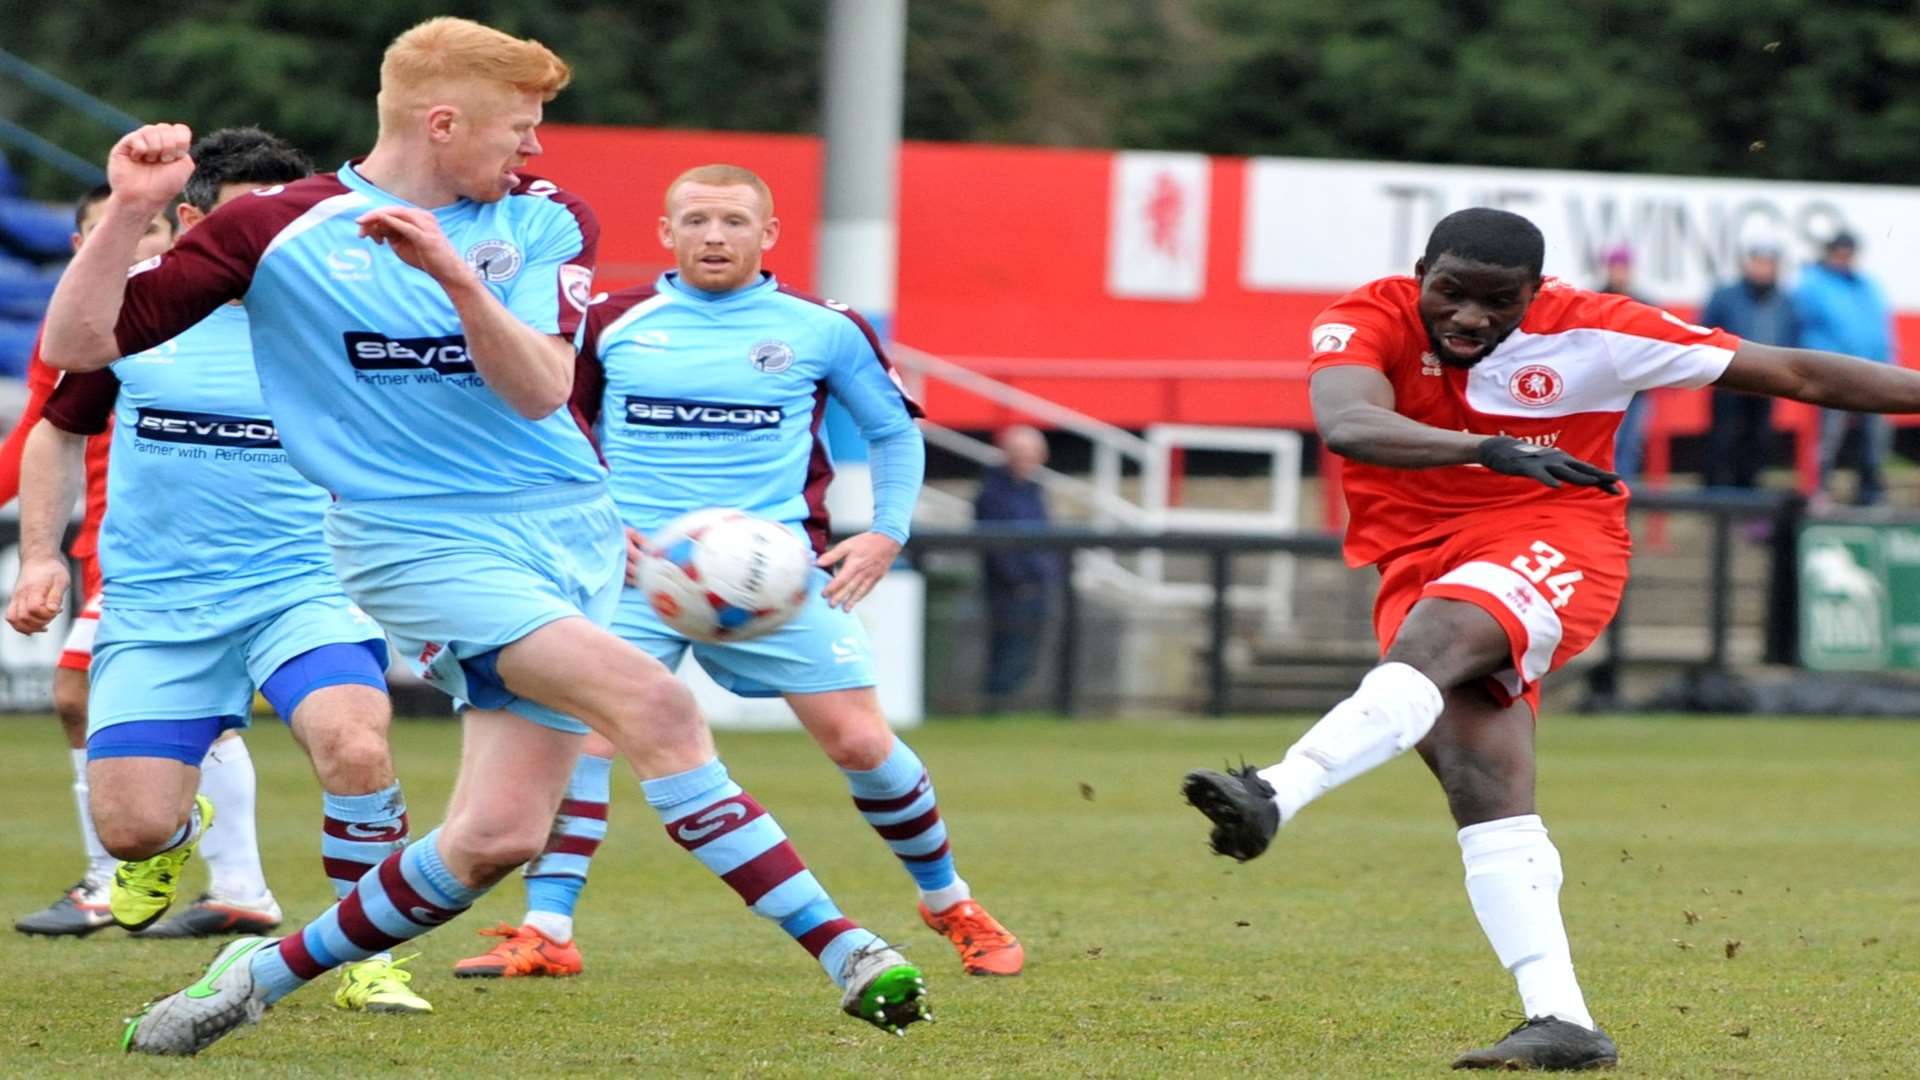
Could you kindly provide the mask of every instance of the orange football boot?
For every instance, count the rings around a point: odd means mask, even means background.
[[[505,939],[485,953],[458,961],[453,968],[455,976],[461,978],[504,978],[530,976],[566,977],[580,974],[583,969],[582,955],[573,942],[556,942],[532,926],[514,927],[503,922],[491,928],[479,930],[480,935]]]
[[[974,900],[961,901],[938,913],[930,911],[923,902],[919,907],[920,916],[929,928],[947,937],[959,954],[965,974],[974,975],[1014,976],[1021,973],[1024,963],[1024,949],[1015,937]]]

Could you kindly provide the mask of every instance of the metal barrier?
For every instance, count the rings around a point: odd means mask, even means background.
[[[1232,609],[1226,598],[1239,557],[1283,554],[1324,559],[1340,557],[1340,537],[1325,532],[1282,536],[1253,533],[1167,532],[1149,534],[1059,527],[1044,532],[1002,526],[969,530],[918,530],[908,543],[908,552],[917,559],[934,553],[1045,550],[1062,553],[1068,563],[1056,624],[1051,704],[1054,711],[1066,717],[1082,712],[1084,695],[1079,676],[1085,636],[1083,586],[1072,570],[1082,551],[1189,553],[1205,557],[1212,599],[1206,610],[1205,686],[1199,706],[1207,716],[1228,714],[1233,696]],[[1590,698],[1616,704],[1621,668],[1636,663],[1679,666],[1701,671],[1725,672],[1734,665],[1729,643],[1733,634],[1735,530],[1743,521],[1764,520],[1771,523],[1764,660],[1791,664],[1795,658],[1796,564],[1793,541],[1805,502],[1789,492],[1703,491],[1635,491],[1631,507],[1635,514],[1687,515],[1704,519],[1707,526],[1703,651],[1630,652],[1626,643],[1634,612],[1625,603],[1608,628],[1607,647],[1587,671]],[[1365,569],[1343,572],[1372,578]]]
[[[1230,622],[1229,593],[1235,557],[1245,554],[1340,557],[1340,537],[1325,533],[1291,535],[1165,532],[1150,534],[1055,527],[1044,531],[1000,526],[961,531],[916,531],[906,549],[914,557],[941,551],[1048,550],[1062,553],[1067,563],[1059,617],[1053,707],[1063,717],[1078,713],[1080,695],[1076,677],[1081,646],[1080,591],[1075,582],[1075,559],[1082,550],[1101,550],[1115,552],[1170,551],[1203,553],[1208,561],[1212,600],[1209,606],[1207,714],[1223,715],[1227,712]]]
[[[1704,649],[1630,653],[1625,639],[1635,611],[1625,605],[1609,629],[1605,654],[1594,658],[1587,674],[1595,697],[1616,694],[1622,669],[1633,664],[1679,665],[1718,673],[1750,659],[1793,664],[1797,647],[1797,564],[1793,541],[1805,510],[1799,497],[1786,493],[1636,491],[1632,512],[1695,516],[1706,520],[1704,621],[1686,623],[1704,629]],[[1089,655],[1083,587],[1072,572],[1085,551],[1132,553],[1155,551],[1196,555],[1204,560],[1204,585],[1211,593],[1203,634],[1188,636],[1200,649],[1204,680],[1198,699],[1200,710],[1216,717],[1232,710],[1235,687],[1234,610],[1228,601],[1240,558],[1282,555],[1325,561],[1340,558],[1340,539],[1329,533],[1286,535],[1176,531],[1151,533],[1056,527],[1045,531],[1001,526],[966,530],[922,530],[914,534],[906,549],[918,561],[944,553],[980,554],[1004,550],[1044,550],[1062,553],[1068,568],[1057,617],[1050,704],[1063,717],[1084,711],[1086,694],[1080,679],[1083,659]],[[1735,529],[1743,520],[1772,522],[1766,592],[1764,657],[1733,656]],[[37,709],[58,643],[42,638],[4,642],[0,666],[0,707]],[[1355,655],[1363,663],[1368,653],[1364,597],[1335,595],[1331,602],[1348,611],[1315,610],[1313,634],[1295,639],[1296,644],[1343,632],[1360,647]],[[1323,567],[1322,579],[1354,583],[1356,593],[1371,587],[1371,572]],[[17,523],[0,516],[0,552],[13,547]],[[0,585],[10,585],[10,575],[0,572]]]

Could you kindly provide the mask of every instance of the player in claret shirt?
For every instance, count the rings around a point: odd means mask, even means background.
[[[797,293],[760,268],[780,233],[771,193],[760,176],[739,167],[714,165],[689,170],[670,184],[659,230],[679,269],[594,302],[582,325],[575,407],[599,432],[623,520],[637,538],[692,510],[715,506],[739,508],[783,522],[810,539],[821,556],[816,591],[798,617],[763,638],[732,644],[693,644],[663,623],[638,588],[623,592],[614,631],[672,668],[691,652],[719,684],[745,696],[782,696],[844,775],[856,807],[892,849],[918,888],[922,921],[949,938],[969,975],[1016,975],[1024,964],[1021,944],[977,902],[958,874],[928,772],[908,744],[894,736],[880,707],[868,634],[851,610],[888,569],[905,543],[924,468],[924,442],[913,421],[920,408],[904,394],[867,323],[845,306]],[[611,742],[590,736],[545,852],[526,867],[530,908],[521,926],[482,931],[505,940],[455,967],[461,976],[572,975],[582,970],[571,919],[593,854],[605,835]],[[834,471],[819,431],[828,396],[844,404],[870,447],[875,507],[873,529],[828,548],[825,491]]]
[[[1271,767],[1188,773],[1184,795],[1213,822],[1214,851],[1245,861],[1264,852],[1277,831],[1314,798],[1415,747],[1441,783],[1458,828],[1470,902],[1500,961],[1515,977],[1527,1019],[1495,1044],[1460,1056],[1455,1067],[1582,1069],[1614,1064],[1615,1044],[1595,1025],[1576,979],[1558,902],[1562,865],[1534,804],[1534,734],[1542,678],[1587,647],[1611,620],[1628,576],[1627,494],[1610,469],[1614,430],[1634,392],[1661,387],[1718,387],[1861,411],[1920,412],[1920,373],[1828,353],[1761,345],[1688,323],[1623,296],[1596,294],[1541,276],[1545,242],[1533,224],[1513,213],[1477,207],[1439,221],[1412,276],[1380,279],[1349,294],[1321,315],[1311,333],[1311,398],[1320,435],[1347,461],[1344,482],[1351,516],[1345,552],[1351,565],[1375,564],[1382,577],[1373,617],[1383,662]]]
[[[155,266],[124,272],[136,229],[178,191],[192,167],[183,126],[142,127],[116,143],[107,170],[114,189],[96,233],[67,269],[51,303],[44,354],[53,367],[91,371],[166,340],[233,299],[248,312],[260,387],[291,465],[333,496],[324,531],[342,585],[422,674],[463,703],[463,752],[446,823],[370,869],[339,904],[285,939],[244,938],[223,951],[200,981],[153,1004],[126,1029],[126,1047],[146,1053],[197,1053],[330,968],[390,949],[457,916],[500,879],[541,850],[588,728],[604,733],[625,755],[671,836],[736,890],[743,858],[784,871],[754,910],[813,950],[847,1013],[893,1032],[928,1016],[920,971],[837,909],[768,813],[728,776],[690,694],[660,663],[608,631],[623,581],[628,545],[596,451],[567,408],[575,366],[574,334],[589,298],[598,227],[589,207],[548,181],[519,173],[542,150],[535,130],[571,69],[546,47],[463,19],[435,18],[406,31],[388,47],[380,67],[379,135],[370,154],[331,173],[250,194],[213,216]]]

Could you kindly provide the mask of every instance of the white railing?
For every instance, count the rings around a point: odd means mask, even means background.
[[[1186,425],[1155,425],[1143,437],[953,361],[897,343],[889,349],[910,391],[921,397],[930,381],[944,384],[993,403],[1032,421],[1082,437],[1092,446],[1092,475],[1086,480],[1043,467],[1034,475],[1055,505],[1071,504],[1094,526],[1151,532],[1171,528],[1229,531],[1256,530],[1290,533],[1297,530],[1302,439],[1292,431]],[[1267,505],[1257,510],[1207,510],[1175,505],[1174,454],[1185,449],[1222,450],[1268,455],[1274,480]],[[1123,559],[1113,552],[1091,551],[1079,562],[1087,584],[1107,584],[1142,594],[1158,604],[1200,605],[1211,601],[1211,587],[1203,583],[1170,581],[1159,552],[1143,552]],[[1269,559],[1263,585],[1232,587],[1228,597],[1233,604],[1263,609],[1270,625],[1287,622],[1291,614],[1292,561],[1288,555]],[[930,421],[922,425],[928,443],[986,467],[1004,464],[1004,454],[992,444]],[[1223,377],[1249,378],[1249,365],[1229,363]],[[1139,475],[1139,497],[1129,497],[1125,482],[1130,469]],[[947,519],[953,496],[942,496],[935,514]],[[1083,371],[1087,362],[1074,362]]]

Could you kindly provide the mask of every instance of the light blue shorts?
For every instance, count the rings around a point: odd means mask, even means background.
[[[559,618],[585,616],[601,627],[609,626],[624,582],[626,539],[617,509],[601,483],[561,483],[509,495],[432,497],[335,503],[326,516],[326,534],[343,588],[384,627],[399,653],[421,677],[465,705],[508,710],[545,726],[579,734],[588,729],[577,720],[506,690],[493,669],[497,652]]]
[[[856,614],[832,607],[820,594],[829,579],[824,569],[813,572],[807,605],[792,620],[765,636],[738,643],[693,642],[668,627],[651,608],[642,590],[624,589],[613,626],[614,633],[658,659],[671,670],[676,669],[690,646],[695,659],[720,686],[744,697],[770,697],[868,687],[876,684],[870,637]]]
[[[246,727],[256,689],[288,661],[317,647],[382,639],[381,628],[343,594],[330,573],[311,579],[272,584],[213,605],[165,610],[140,610],[103,606],[90,669],[89,734],[123,722],[233,717],[235,727]]]

